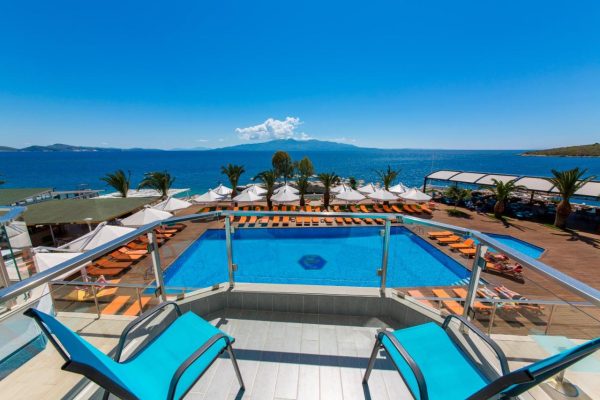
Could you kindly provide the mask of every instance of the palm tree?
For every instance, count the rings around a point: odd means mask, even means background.
[[[551,170],[554,177],[546,179],[552,183],[559,192],[562,200],[559,202],[557,207],[554,225],[559,228],[564,229],[566,228],[567,221],[571,211],[570,198],[586,183],[595,179],[595,176],[591,176],[587,178],[583,178],[587,171],[587,169],[580,170],[579,168],[563,171]]]
[[[340,181],[340,177],[333,172],[331,173],[322,173],[318,175],[318,178],[324,187],[324,199],[323,197],[324,208],[327,209],[329,208],[330,198],[330,191],[332,186],[337,185]]]
[[[452,199],[454,203],[454,209],[456,210],[457,205],[462,201],[469,199],[471,196],[471,191],[467,189],[463,189],[456,186],[450,186],[445,190],[444,195],[447,197]]]
[[[287,184],[287,180],[293,176],[294,166],[292,160],[290,156],[287,152],[283,151],[278,151],[274,153],[272,159],[272,163],[273,169],[278,177],[282,177]]]
[[[108,173],[100,179],[103,181],[114,189],[121,194],[121,197],[126,198],[130,187],[130,170],[126,175],[123,170],[119,169],[113,173]]]
[[[221,173],[227,176],[231,185],[232,189],[231,198],[234,198],[237,194],[237,187],[240,176],[245,172],[244,166],[240,165],[234,165],[230,163],[226,166],[221,166]]]
[[[349,185],[351,189],[356,190],[357,190],[357,181],[355,177],[349,177]]]
[[[160,193],[163,199],[168,196],[168,192],[171,187],[175,181],[175,177],[173,177],[166,171],[161,172],[150,172],[145,174],[143,179],[138,188],[148,188],[153,189]]]
[[[493,209],[494,211],[494,216],[499,219],[501,219],[505,210],[506,203],[515,191],[519,189],[523,189],[523,186],[515,185],[513,181],[504,182],[495,179],[491,179],[494,185],[488,188],[492,191],[496,198],[496,202]]]
[[[401,170],[400,169],[396,170],[393,170],[390,165],[388,165],[386,170],[382,170],[376,171],[377,174],[382,181],[384,186],[385,190],[389,190],[389,188],[393,183],[399,175]]]
[[[298,176],[297,185],[299,191],[300,197],[300,206],[305,206],[305,195],[308,188],[309,183],[309,179],[314,173],[314,167],[311,161],[308,157],[304,157],[303,159],[295,164],[295,167],[298,172]]]
[[[254,176],[253,180],[259,179],[265,186],[267,191],[266,195],[267,205],[269,210],[273,209],[272,208],[272,204],[271,197],[273,194],[275,184],[277,180],[278,174],[273,170],[269,170],[259,173],[255,178]]]

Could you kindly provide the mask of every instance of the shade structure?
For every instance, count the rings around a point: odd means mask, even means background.
[[[350,202],[358,202],[365,199],[366,198],[364,195],[357,191],[352,189],[350,189],[341,193],[336,196],[336,199],[345,201]]]
[[[274,190],[275,195],[281,191],[285,191],[284,190],[290,193],[297,194],[299,193],[299,190],[293,187],[286,183],[282,186]]]
[[[331,188],[330,192],[333,194],[337,194],[348,191],[348,190],[352,190],[349,186],[343,183],[343,184],[338,185]]]
[[[235,201],[238,202],[252,202],[259,201],[264,199],[264,197],[259,195],[256,193],[251,189],[247,189],[232,199]]]
[[[187,201],[172,197],[170,197],[165,200],[152,207],[154,208],[163,211],[171,212],[183,209],[190,207],[193,204]]]
[[[301,198],[295,193],[294,193],[287,188],[283,188],[271,197],[271,200],[278,203],[286,203],[298,201]]]
[[[405,192],[409,190],[409,188],[404,185],[405,184],[399,183],[393,186],[388,189],[389,191],[396,194],[400,194]]]
[[[37,252],[34,256],[34,261],[37,271],[41,272],[54,267],[59,264],[69,260],[82,254],[84,254],[80,252]],[[73,274],[77,271],[84,269],[88,264],[85,264],[80,267],[75,269],[74,271],[70,271],[54,279],[56,280],[62,280]]]
[[[413,189],[410,189],[404,193],[400,194],[400,197],[406,200],[419,201],[427,201],[431,200],[431,196],[428,195],[421,191],[416,188],[411,188]]]
[[[228,199],[226,195],[220,195],[213,190],[212,189],[201,195],[196,195],[192,197],[192,201],[196,202],[197,203],[210,203],[214,202],[225,201]]]
[[[82,252],[88,251],[118,238],[135,230],[134,228],[108,225],[105,222],[100,224],[92,231],[70,242],[59,247],[59,249]]]
[[[398,197],[394,194],[384,189],[377,189],[376,191],[368,195],[368,197],[374,200],[383,201],[390,201],[397,200]]]
[[[232,193],[232,189],[227,187],[222,184],[218,184],[220,185],[213,189],[214,192],[219,195],[224,196],[230,195]]]
[[[147,207],[120,221],[122,225],[127,226],[135,226],[137,227],[145,225],[149,223],[160,221],[170,218],[174,215],[168,212],[155,209],[150,207]]]
[[[370,194],[374,193],[377,189],[372,182],[367,184],[357,189],[360,193],[365,194]]]
[[[157,197],[161,197],[162,193],[154,189],[130,189],[127,194],[127,198],[140,198]],[[168,190],[167,195],[168,197],[174,196],[178,194],[186,192],[190,190],[189,188],[173,188]],[[99,196],[101,198],[122,198],[121,194],[118,192],[114,192]]]
[[[248,191],[248,190],[252,191],[256,194],[261,195],[263,195],[267,193],[267,190],[260,186],[256,184],[250,184],[252,185],[248,185],[244,190],[244,191]]]

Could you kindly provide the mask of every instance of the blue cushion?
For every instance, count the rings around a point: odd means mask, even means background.
[[[93,368],[140,399],[149,400],[166,398],[171,380],[176,370],[197,350],[213,336],[221,331],[192,312],[188,312],[177,319],[136,356],[122,363],[118,363],[91,345],[85,340],[50,315],[37,311],[36,313],[66,350],[71,361]],[[188,368],[179,381],[174,399],[179,399],[203,372],[209,367],[211,363],[226,346],[226,339],[221,339],[214,344],[193,364]]]
[[[420,368],[428,389],[429,399],[462,400],[473,394],[488,384],[488,380],[480,373],[478,369],[459,348],[439,325],[432,322],[396,331],[393,334]],[[400,371],[411,390],[418,400],[420,398],[417,382],[412,371],[388,338],[384,336],[382,342],[388,353]]]

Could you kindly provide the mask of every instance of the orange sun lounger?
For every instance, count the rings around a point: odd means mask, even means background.
[[[429,238],[448,237],[454,235],[453,232],[449,231],[430,231],[432,232],[428,232],[427,234]]]
[[[473,305],[473,308],[477,311],[485,313],[490,313],[493,308],[492,306],[483,303],[479,301],[475,301]],[[453,288],[452,290],[456,296],[462,298],[466,300],[467,296],[467,291],[463,288]]]
[[[407,204],[403,204],[403,211],[409,213],[409,214],[413,214],[414,212],[413,208],[409,205]]]
[[[248,222],[249,225],[255,225],[257,221],[257,217],[255,216],[251,216]]]
[[[476,249],[474,248],[462,248],[458,249],[461,254],[468,257],[474,257],[476,254]]]
[[[453,235],[451,236],[438,238],[437,240],[439,244],[448,244],[453,243],[460,242],[461,238],[459,236]]]
[[[453,250],[465,249],[469,249],[473,248],[475,243],[473,239],[469,238],[463,242],[450,244],[449,247]]]
[[[402,212],[398,205],[395,205],[395,204],[391,206],[391,209],[396,213],[400,213]]]
[[[462,315],[464,311],[464,307],[454,300],[440,300],[441,304],[448,310],[453,314]],[[444,289],[432,289],[432,291],[436,297],[443,298],[452,298]]]
[[[425,305],[434,309],[436,309],[436,308],[432,302],[428,300],[418,298],[426,297],[418,290],[408,290],[408,292],[407,293],[417,301]]]
[[[384,204],[385,205],[382,205],[383,210],[387,213],[393,213],[393,211],[388,205]]]

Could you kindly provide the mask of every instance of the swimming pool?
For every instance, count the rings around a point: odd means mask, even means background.
[[[381,284],[376,272],[381,265],[383,238],[379,227],[337,227],[333,228],[307,228],[237,229],[233,236],[233,258],[238,267],[235,276],[236,282],[377,287]],[[449,257],[429,243],[403,227],[391,227],[387,287],[400,287],[446,285],[457,284],[469,275],[469,271],[456,261]],[[189,247],[165,272],[164,278],[166,287],[201,288],[228,281],[225,236],[224,230],[208,230]]]
[[[520,252],[533,258],[538,258],[542,255],[545,250],[544,248],[537,246],[509,235],[496,234],[490,233],[485,234],[495,239],[501,243]]]

